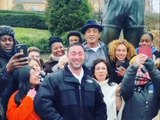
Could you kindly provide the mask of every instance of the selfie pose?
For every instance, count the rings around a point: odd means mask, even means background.
[[[126,73],[122,81],[121,88],[121,94],[123,97],[125,101],[124,112],[123,110],[122,120],[151,120],[157,115],[158,111],[159,100],[158,100],[160,96],[160,72],[155,66],[153,60],[148,57],[148,56],[141,54],[139,54],[131,59],[129,68],[128,68]],[[145,68],[145,72],[144,70]]]
[[[21,67],[27,64],[28,64],[28,57],[23,57],[23,53],[15,53],[15,46],[17,43],[16,39],[15,38],[15,33],[12,27],[3,25],[1,25],[0,28],[0,86],[0,102],[2,105],[4,110],[4,114],[2,115],[4,119],[5,120],[5,115],[7,108],[7,106],[9,98],[14,91],[18,88],[18,82],[15,77],[14,79],[12,76],[12,72],[16,69]]]
[[[110,79],[114,80],[112,81],[119,84],[122,80],[124,75],[126,72],[126,70],[129,65],[129,60],[135,55],[136,55],[135,49],[132,44],[130,44],[127,40],[123,39],[119,39],[115,40],[112,40],[114,41],[110,42],[108,47],[109,49],[109,61],[111,65],[111,74]]]

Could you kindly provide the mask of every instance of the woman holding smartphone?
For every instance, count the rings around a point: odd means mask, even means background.
[[[108,48],[109,46],[109,61],[111,65],[111,74],[110,79],[113,79],[113,81],[119,84],[120,83],[121,83],[123,77],[126,72],[126,70],[129,65],[129,60],[135,55],[136,55],[135,49],[133,45],[126,40],[124,39],[119,39],[115,40],[114,39],[111,43],[110,41]]]

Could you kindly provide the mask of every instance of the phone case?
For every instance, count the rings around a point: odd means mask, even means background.
[[[27,53],[27,46],[22,44],[17,44],[15,47],[15,53],[17,53],[22,52],[23,54],[23,56],[27,57],[28,56]]]
[[[139,49],[139,54],[144,54],[151,58],[152,58],[152,48],[148,46],[140,46]]]

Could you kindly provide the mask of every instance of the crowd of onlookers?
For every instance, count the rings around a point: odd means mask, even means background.
[[[160,51],[153,46],[154,37],[152,33],[146,32],[143,33],[140,38],[139,47],[137,48],[126,40],[122,38],[113,40],[106,46],[101,39],[101,32],[103,31],[103,27],[94,20],[88,20],[81,30],[81,32],[75,31],[69,31],[67,38],[67,50],[64,46],[63,41],[60,37],[53,36],[49,38],[49,46],[51,53],[47,61],[43,61],[40,50],[36,47],[33,46],[28,48],[28,56],[24,56],[23,52],[15,53],[15,45],[19,44],[15,37],[15,33],[12,27],[3,25],[0,26],[0,114],[1,120],[50,120],[151,120],[157,116],[160,106]]]

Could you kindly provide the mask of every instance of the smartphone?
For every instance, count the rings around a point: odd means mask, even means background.
[[[148,46],[140,46],[139,49],[139,54],[144,54],[151,58],[152,58],[152,48]]]
[[[126,68],[126,63],[124,62],[117,62],[116,65],[117,68],[122,67]]]
[[[28,56],[27,51],[28,48],[27,45],[22,44],[18,44],[16,45],[15,46],[15,53],[23,52],[21,53],[23,53],[23,57],[27,57]]]

